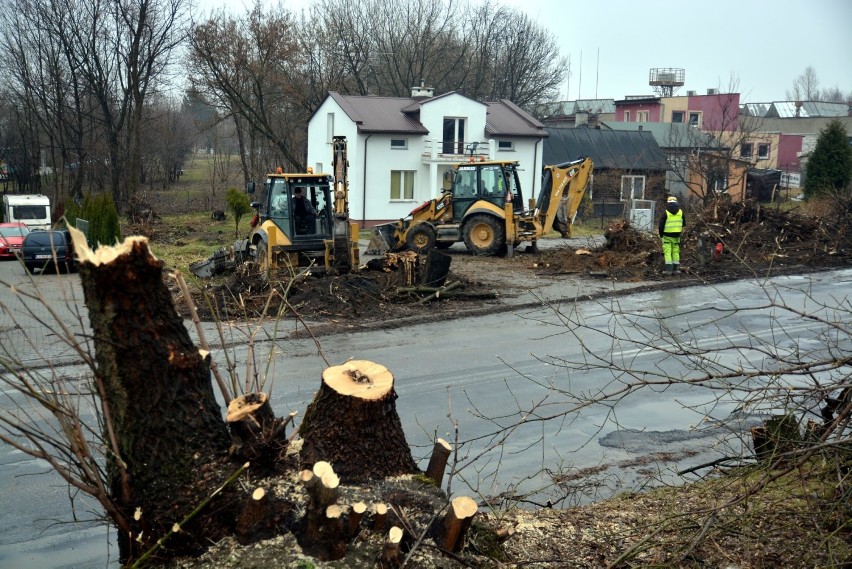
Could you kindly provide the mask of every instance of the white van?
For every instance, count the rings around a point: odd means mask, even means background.
[[[51,219],[50,202],[48,197],[40,194],[24,195],[7,194],[3,196],[3,200],[4,222],[22,222],[26,224],[30,230],[42,229],[46,230],[51,228]]]

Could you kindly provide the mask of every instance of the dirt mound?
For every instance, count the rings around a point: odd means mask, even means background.
[[[241,265],[223,281],[191,292],[200,318],[208,321],[215,320],[254,319],[266,316],[272,317],[289,312],[310,321],[372,321],[404,317],[423,313],[432,295],[438,290],[443,311],[451,311],[456,305],[479,301],[497,296],[486,283],[476,282],[463,275],[449,271],[443,287],[421,285],[424,260],[410,252],[399,255],[392,255],[363,267],[357,272],[333,276],[318,268],[295,270],[290,275],[285,271],[278,271],[269,277],[258,270],[252,262]],[[184,301],[175,303],[183,316],[188,316],[188,307]],[[411,258],[413,266],[398,262],[401,256]]]

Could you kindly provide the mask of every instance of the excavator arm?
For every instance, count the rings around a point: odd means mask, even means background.
[[[348,169],[347,144],[345,136],[333,136],[333,155],[332,164],[334,176],[333,201],[334,199],[332,241],[329,253],[332,267],[340,273],[348,273],[352,268],[352,256],[350,250],[352,246],[352,230],[349,219],[348,192]]]
[[[538,212],[543,218],[543,234],[545,235],[556,225],[558,230],[564,235],[571,234],[574,219],[593,173],[594,166],[591,158],[583,157],[576,160],[555,165],[545,166],[542,187],[537,206]]]

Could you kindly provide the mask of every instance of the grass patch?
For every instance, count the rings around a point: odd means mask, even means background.
[[[152,251],[156,257],[164,261],[167,267],[187,272],[190,264],[207,259],[213,251],[223,247],[230,247],[236,238],[243,238],[247,235],[251,216],[243,216],[240,221],[239,230],[235,235],[235,223],[231,215],[223,221],[212,220],[206,211],[180,214],[164,215],[159,223],[146,228],[129,228],[148,235]]]

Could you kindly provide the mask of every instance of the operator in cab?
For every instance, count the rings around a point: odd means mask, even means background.
[[[317,211],[308,198],[304,195],[302,187],[296,187],[293,196],[293,212],[296,228],[296,234],[315,233],[315,223],[317,215]]]

